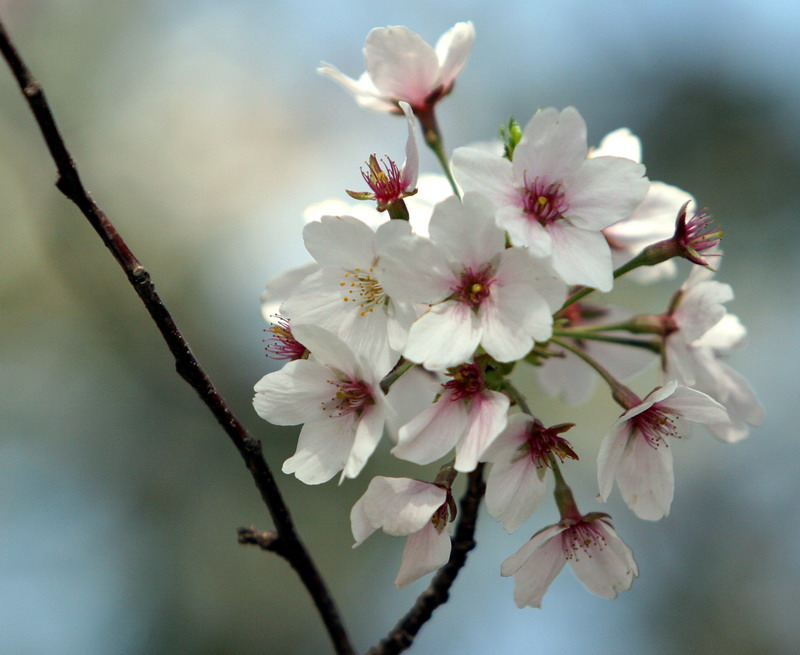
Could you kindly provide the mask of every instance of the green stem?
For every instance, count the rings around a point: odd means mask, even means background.
[[[534,416],[528,405],[524,397],[521,393],[510,381],[506,380],[504,386],[507,393],[518,405],[523,411],[526,414],[532,417]]]
[[[621,383],[610,373],[595,360],[578,347],[576,347],[561,339],[555,337],[551,339],[553,343],[571,352],[580,358],[590,366],[604,379],[611,389],[612,396],[616,402],[626,409],[628,409],[642,402],[629,388]]]
[[[404,374],[416,364],[412,361],[403,359],[380,383],[381,388],[384,393],[387,393],[392,385]]]
[[[424,140],[429,147],[434,153],[442,168],[455,195],[460,198],[461,194],[452,173],[443,143],[443,139],[436,119],[434,106],[430,106],[422,109],[415,109],[415,114],[420,122]]]
[[[617,337],[589,332],[562,330],[554,330],[554,335],[556,336],[598,341],[640,348],[651,351],[657,354],[661,354],[661,347],[659,343],[652,341],[645,341],[637,339],[622,337]]]

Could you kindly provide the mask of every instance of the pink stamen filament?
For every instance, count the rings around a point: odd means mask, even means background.
[[[341,379],[327,381],[337,389],[333,397],[329,401],[321,403],[323,408],[333,419],[353,413],[361,413],[365,407],[373,405],[374,401],[368,385],[363,381],[356,379],[345,380]]]
[[[669,447],[666,437],[678,438],[677,430],[672,416],[659,410],[654,406],[630,419],[632,424],[632,429],[639,432],[648,444],[655,449],[662,445]]]
[[[529,216],[538,221],[541,225],[546,227],[562,217],[568,209],[565,195],[561,189],[561,184],[557,182],[549,184],[537,177],[531,182],[527,181],[527,172],[524,177],[523,199],[523,209]]]

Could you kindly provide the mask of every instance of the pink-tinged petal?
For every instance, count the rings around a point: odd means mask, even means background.
[[[304,324],[291,326],[294,337],[308,349],[317,360],[329,367],[335,369],[351,377],[361,377],[362,371],[355,355],[351,349],[341,338],[329,331],[316,325]],[[366,382],[375,382],[376,380],[371,379]]]
[[[613,285],[613,274],[610,250],[606,240],[601,232],[582,229],[562,220],[550,226],[549,233],[552,239],[553,267],[566,283],[588,285],[604,292],[610,291]]]
[[[344,317],[338,328],[339,335],[342,339],[362,360],[370,363],[370,367],[377,375],[375,381],[390,371],[399,359],[400,353],[389,346],[388,317],[386,312],[382,307],[376,311],[355,311]]]
[[[408,134],[405,152],[405,160],[402,167],[402,184],[404,189],[409,190],[416,188],[419,171],[419,152],[415,134],[415,121],[412,109],[406,102],[399,102],[400,106],[407,120]]]
[[[670,397],[658,403],[658,407],[663,411],[677,415],[687,420],[702,423],[719,423],[728,421],[728,413],[722,405],[706,394],[694,389],[683,386],[678,386]]]
[[[349,216],[324,216],[319,220],[306,224],[303,230],[303,237],[306,248],[319,264],[325,267],[343,268],[350,270],[358,267],[369,268],[373,263],[375,234],[371,228],[359,219]]]
[[[685,291],[675,312],[673,318],[679,327],[681,339],[690,344],[702,336],[719,322],[727,312],[721,304],[730,301],[733,297],[733,292],[731,286],[711,279],[695,285]]]
[[[442,370],[462,363],[471,357],[480,342],[481,336],[480,318],[466,305],[455,301],[448,301],[433,306],[411,326],[405,353],[406,358],[423,365],[430,370]]]
[[[394,536],[405,536],[421,530],[430,522],[433,515],[446,500],[447,494],[446,490],[431,483],[405,478],[392,478],[379,476],[374,478],[364,496],[365,502],[365,512],[372,524],[382,528],[385,533]]]
[[[439,83],[446,88],[450,86],[463,68],[472,49],[475,37],[474,25],[468,21],[458,23],[440,37],[435,47],[440,70],[439,75]]]
[[[547,184],[555,183],[575,173],[584,163],[588,152],[586,123],[574,107],[568,107],[560,112],[554,108],[547,108],[536,113],[530,120],[524,130],[522,139],[514,151],[513,167],[517,184],[522,184],[526,178],[529,183],[538,177]]]
[[[634,578],[638,576],[638,569],[630,548],[622,542],[611,527],[607,523],[597,520],[591,522],[592,527],[600,531],[602,537],[587,548],[586,552],[579,552],[570,562],[574,572],[580,581],[593,593],[602,597],[612,599],[618,595],[618,591],[628,590],[631,586]]]
[[[546,480],[544,476],[540,477],[539,472],[530,457],[524,455],[513,461],[510,457],[504,461],[497,461],[493,464],[486,483],[486,502],[488,511],[492,517],[503,522],[504,529],[510,533],[514,531],[529,518],[541,502],[546,492]]]
[[[350,513],[351,529],[355,541],[353,548],[357,547],[373,534],[378,527],[371,523],[365,509],[365,494],[353,506]]]
[[[360,473],[367,461],[374,451],[382,436],[385,420],[383,413],[378,407],[372,406],[364,409],[356,428],[354,441],[342,473],[343,478],[355,478]]]
[[[512,242],[518,246],[527,246],[534,257],[549,257],[552,253],[553,246],[550,233],[537,220],[533,220],[525,213],[521,207],[513,206],[506,206],[499,209],[496,215],[497,224],[508,232]]]
[[[376,88],[384,95],[399,100],[404,100],[415,106],[423,104],[425,99],[433,89],[437,81],[439,70],[439,63],[435,51],[417,33],[404,26],[391,26],[384,28],[375,28],[368,34],[364,49],[364,53],[367,71]]]
[[[284,462],[282,471],[287,474],[295,474],[298,480],[307,484],[319,484],[328,481],[343,468],[351,449],[355,430],[354,418],[351,414],[338,418],[329,418],[305,423],[301,431],[295,454]]]
[[[392,407],[393,411],[387,419],[388,434],[393,441],[397,442],[400,428],[409,422],[431,406],[437,393],[441,392],[441,386],[438,376],[420,367],[415,366],[393,383],[386,397],[388,404]]]
[[[747,330],[736,315],[726,313],[721,320],[708,330],[697,345],[713,349],[715,353],[724,354],[728,354],[733,350],[743,345],[746,339],[747,334]]]
[[[512,165],[507,159],[477,148],[461,147],[454,150],[452,158],[454,175],[459,185],[463,188],[464,192],[477,192],[483,194],[497,209],[506,205],[521,205],[520,193],[515,187]]]
[[[493,290],[493,294],[500,297],[484,301],[480,313],[482,333],[481,344],[488,354],[498,361],[503,362],[511,362],[522,358],[533,348],[533,339],[524,320],[514,320],[514,313],[519,314],[530,306],[522,305],[509,305],[508,296],[527,296],[530,302],[541,301],[529,287],[529,293],[515,293],[510,289],[499,289]],[[513,306],[516,312],[503,313],[502,308]],[[536,330],[541,336],[546,330]],[[548,311],[551,324],[552,318]]]
[[[261,309],[262,315],[267,322],[272,322],[272,317],[278,313],[281,305],[300,282],[313,273],[317,272],[320,268],[316,262],[310,262],[305,264],[289,268],[269,280],[261,297]]]
[[[488,390],[472,397],[470,401],[470,410],[466,433],[456,448],[455,470],[462,472],[469,472],[475,469],[483,454],[493,441],[506,427],[509,404],[509,399],[505,395],[498,392]]]
[[[514,575],[515,583],[514,600],[519,608],[527,606],[539,608],[544,594],[549,586],[564,566],[566,561],[558,536],[564,529],[557,526],[551,526],[536,535],[516,553],[504,561],[501,567],[501,575],[506,576]]]
[[[421,577],[436,570],[445,564],[449,560],[451,549],[451,541],[446,529],[439,532],[433,524],[429,522],[424,528],[412,534],[407,538],[402,557],[401,565],[394,583],[398,588],[402,588],[415,581]]]
[[[640,139],[631,132],[629,128],[624,127],[613,131],[606,135],[601,141],[598,147],[594,148],[590,153],[590,157],[612,156],[625,158],[637,162],[641,162],[641,144]]]
[[[623,456],[618,466],[616,476],[619,489],[624,501],[633,512],[640,518],[648,520],[657,520],[668,515],[674,494],[674,480],[672,452],[664,439],[655,448],[639,435],[629,440]]]
[[[398,443],[391,451],[397,457],[418,464],[427,464],[440,458],[452,449],[463,435],[468,425],[469,416],[465,401],[452,399],[450,395],[444,394],[437,402],[429,407],[421,414],[400,429]]]
[[[507,426],[484,453],[481,461],[492,463],[514,460],[519,452],[519,447],[527,442],[529,426],[534,422],[527,414],[517,413],[509,417]]]
[[[426,238],[411,236],[401,239],[381,249],[376,267],[378,279],[385,291],[391,298],[414,303],[436,303],[448,297],[458,282],[442,251]]]
[[[320,66],[316,69],[318,73],[329,78],[338,84],[348,92],[355,96],[360,103],[374,100],[377,101],[378,93],[367,73],[365,73],[357,80],[354,79],[344,74],[336,67],[326,62],[320,62]],[[387,106],[384,110],[394,110],[395,106],[391,103],[381,102]]]
[[[597,466],[598,475],[599,495],[602,501],[606,501],[612,490],[613,484],[630,435],[631,425],[625,420],[619,419],[612,427],[601,443],[598,455]]]
[[[505,249],[505,234],[495,224],[493,207],[489,201],[479,194],[466,193],[462,201],[453,196],[440,203],[435,207],[429,226],[430,239],[453,261],[464,267],[479,268]]]
[[[327,413],[322,408],[322,403],[328,401],[335,394],[335,388],[327,381],[331,376],[331,371],[317,361],[309,360],[297,360],[288,362],[281,370],[265,375],[255,386],[255,396],[253,402],[257,413],[264,419],[276,425],[294,425],[327,417]]]
[[[630,215],[644,199],[649,187],[649,180],[644,176],[645,166],[626,159],[615,157],[600,157],[587,160],[573,178],[564,181],[564,188],[569,208],[566,215],[575,225],[593,230],[600,230]]]

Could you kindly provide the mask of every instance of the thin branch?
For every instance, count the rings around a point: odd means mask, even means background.
[[[456,530],[452,542],[452,549],[449,561],[435,575],[430,585],[417,599],[414,605],[387,636],[374,647],[368,651],[367,655],[394,655],[408,649],[412,644],[418,632],[431,617],[435,609],[448,601],[450,588],[464,565],[468,554],[476,545],[474,537],[479,506],[485,491],[485,486],[482,475],[483,464],[481,464],[469,475],[467,488],[461,499]]]
[[[175,359],[177,372],[195,390],[223,428],[241,455],[268,509],[276,528],[278,537],[272,550],[283,556],[297,572],[313,600],[324,622],[337,653],[347,655],[354,653],[336,607],[310,555],[301,541],[273,476],[263,456],[260,441],[250,435],[232,411],[203,369],[156,292],[148,272],[130,250],[123,239],[83,186],[75,164],[63,141],[40,84],[35,80],[15,49],[4,27],[0,21],[0,49],[23,93],[39,127],[58,171],[57,188],[79,208],[122,268],[162,335]]]

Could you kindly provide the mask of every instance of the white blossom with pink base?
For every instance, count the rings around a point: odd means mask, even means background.
[[[516,553],[505,560],[501,567],[501,575],[515,577],[514,599],[518,607],[541,607],[542,596],[565,564],[569,563],[578,579],[593,593],[606,598],[615,598],[619,592],[629,589],[639,571],[631,550],[617,535],[605,514],[594,513],[575,519],[565,519],[538,532]]]
[[[512,162],[475,148],[457,148],[453,156],[454,175],[465,192],[476,191],[487,197],[497,210],[496,219],[499,226],[508,232],[514,245],[526,246],[535,257],[552,257],[554,269],[566,283],[587,285],[606,292],[612,288],[612,265],[610,249],[601,230],[629,216],[645,197],[649,186],[643,165],[621,157],[588,157],[586,123],[575,108],[569,107],[560,112],[553,108],[544,109],[532,117],[514,151]]]
[[[450,92],[457,77],[465,65],[474,41],[475,34],[472,22],[460,22],[441,36],[434,48],[422,39],[419,34],[404,26],[392,26],[372,29],[368,35],[364,48],[366,70],[357,81],[342,73],[333,65],[323,62],[317,70],[337,83],[354,96],[359,104],[371,110],[398,113],[398,102],[405,101],[415,110],[431,107],[436,101]]]
[[[551,334],[552,312],[565,297],[565,286],[545,263],[531,258],[521,249],[505,247],[504,233],[494,224],[492,206],[479,194],[466,194],[463,201],[453,197],[437,205],[429,225],[430,239],[416,237],[401,239],[381,250],[378,278],[390,297],[408,302],[429,304],[431,308],[411,325],[404,356],[433,370],[443,370],[467,361],[480,344],[495,360],[506,362],[524,357],[532,347],[535,340],[547,340]]]
[[[678,384],[674,380],[661,387],[656,388],[644,400],[634,404],[630,401],[630,408],[621,415],[601,443],[597,465],[600,496],[603,501],[608,499],[615,479],[626,504],[640,519],[657,520],[669,513],[674,494],[673,460],[668,439],[680,437],[676,422],[678,418],[705,424],[728,422],[728,416],[724,407],[704,393]]]
[[[353,478],[357,476],[380,441],[389,409],[379,384],[389,367],[375,368],[375,363],[356,356],[348,346],[333,333],[314,325],[292,325],[293,336],[311,352],[313,358],[290,361],[280,370],[264,376],[255,386],[254,406],[258,415],[276,425],[304,424],[300,434],[296,453],[284,462],[283,473],[292,473],[305,484],[322,484],[342,470],[342,478]]]
[[[350,516],[352,531],[355,541],[354,548],[358,546],[379,528],[391,536],[408,536],[395,582],[397,587],[401,588],[444,565],[449,559],[451,548],[448,526],[455,509],[449,490],[440,485],[406,478],[393,478],[378,476],[371,481],[367,490],[352,508]]]
[[[450,372],[451,380],[440,387],[440,394],[435,402],[416,417],[401,427],[398,436],[398,442],[391,452],[399,458],[419,464],[426,464],[436,461],[455,448],[456,456],[454,467],[456,471],[467,472],[474,470],[486,450],[506,426],[509,400],[505,395],[487,388],[481,368],[475,364],[466,364]]]

